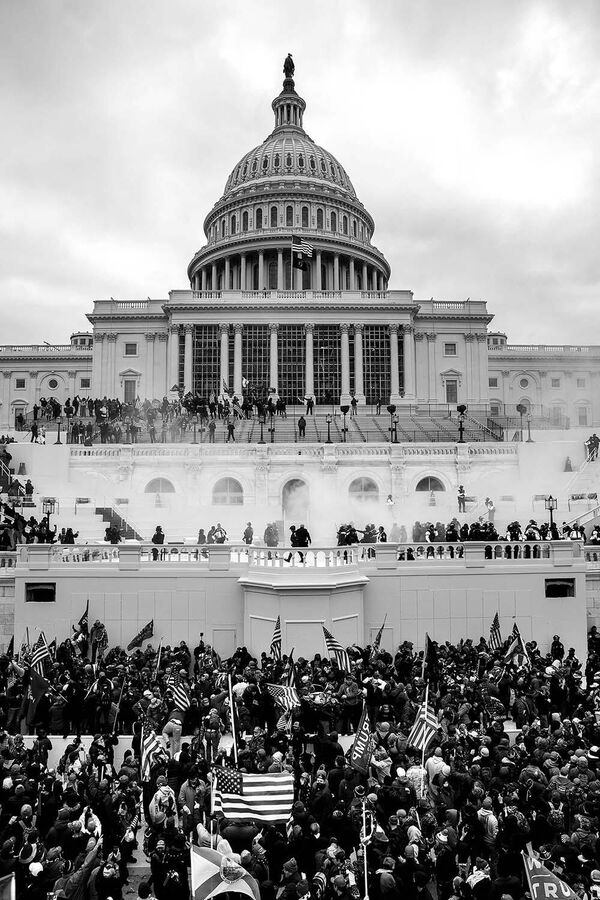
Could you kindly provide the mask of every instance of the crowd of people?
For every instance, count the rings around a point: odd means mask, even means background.
[[[196,646],[113,648],[100,621],[89,631],[81,624],[45,661],[43,680],[31,669],[31,647],[0,657],[0,746],[3,767],[0,806],[0,876],[15,873],[18,896],[122,898],[135,851],[149,863],[137,896],[188,900],[189,845],[216,846],[259,882],[261,898],[357,898],[364,895],[364,856],[370,897],[454,900],[519,899],[525,895],[521,851],[527,848],[583,898],[596,898],[600,875],[600,635],[592,627],[585,664],[555,636],[549,647],[527,642],[524,654],[511,655],[512,637],[493,650],[485,640],[428,645],[426,657],[405,641],[393,654],[377,647],[348,647],[349,671],[317,653],[311,659],[253,655],[241,647],[225,662],[201,638]],[[211,783],[215,766],[233,766],[231,695],[234,705],[239,769],[243,773],[292,773],[295,796],[288,821],[277,825],[231,819],[211,810]],[[411,727],[423,703],[425,688],[437,724],[424,752],[409,743]],[[351,765],[348,747],[365,707],[371,749],[365,771]],[[284,715],[266,684],[295,684],[299,704]],[[156,732],[160,745],[146,774],[141,772],[142,728]],[[54,735],[69,737],[58,764],[48,764]],[[175,700],[182,687],[190,701],[185,709]],[[21,731],[36,734],[27,749]],[[504,729],[512,717],[512,736]]]

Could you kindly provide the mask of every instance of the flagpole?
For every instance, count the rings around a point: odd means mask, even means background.
[[[237,740],[235,718],[235,711],[233,703],[233,696],[231,672],[228,675],[228,688],[230,707],[231,729],[232,730],[233,742],[234,757],[236,768],[238,765],[238,755]]]
[[[120,705],[122,697],[125,684],[125,678],[123,678],[121,689],[118,702],[113,725],[113,735],[116,734],[117,723],[118,717],[120,710]]]
[[[363,839],[364,837],[363,850],[364,876],[364,900],[369,900],[368,887],[368,875],[367,852],[367,842],[366,819],[366,799],[363,799],[363,805],[362,809],[363,815]]]
[[[421,765],[422,770],[421,774],[420,797],[422,800],[424,788],[425,766],[425,756],[426,742],[424,737],[423,740],[422,754]],[[428,703],[428,697],[429,685],[427,681],[426,686],[424,705],[424,711],[427,715]]]
[[[156,679],[158,676],[159,669],[162,650],[163,639],[161,638],[160,640],[158,652],[157,656],[157,660],[154,678]]]

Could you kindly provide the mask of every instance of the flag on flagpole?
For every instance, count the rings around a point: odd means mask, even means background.
[[[511,642],[504,658],[504,664],[513,664],[520,668],[524,667],[529,669],[530,665],[530,659],[517,624],[515,622],[511,638]]]
[[[192,845],[190,849],[191,859],[191,890],[193,900],[206,900],[219,894],[231,893],[249,896],[255,900],[260,900],[260,890],[257,882],[245,869],[229,856],[224,855],[212,848],[198,847]]]
[[[370,656],[372,661],[377,655],[379,651],[387,617],[386,613],[383,623],[378,632],[373,643]]]
[[[502,646],[502,642],[498,612],[496,612],[490,630],[489,647],[492,651],[500,649]]]
[[[272,641],[270,647],[270,653],[276,661],[280,661],[282,657],[282,638],[280,620],[280,616],[278,615],[274,630]]]
[[[290,711],[295,707],[300,706],[300,699],[294,686],[271,684],[265,684],[266,690],[285,711]]]
[[[324,626],[322,626],[327,650],[330,656],[333,655],[340,670],[346,672],[350,672],[350,664],[348,654],[346,650],[342,646]]]
[[[363,774],[367,776],[372,754],[373,747],[371,735],[370,721],[367,711],[366,704],[363,703],[363,708],[361,718],[357,728],[350,756],[350,766]]]
[[[566,883],[543,865],[541,861],[535,857],[528,855],[522,850],[522,855],[530,897],[535,898],[561,898],[561,900],[579,900],[579,895]]]
[[[295,664],[293,658],[294,649],[293,647],[288,657],[288,658],[285,670],[283,674],[283,683],[289,686],[297,687],[297,674]]]
[[[141,781],[150,781],[151,767],[157,755],[161,754],[163,750],[162,744],[154,731],[142,725],[141,742]]]
[[[236,770],[222,767],[212,769],[215,786],[213,797],[213,813],[222,811],[226,818],[237,820],[252,820],[269,823],[286,823],[290,815],[294,799],[294,775],[287,772],[252,774],[242,773]]]
[[[14,656],[14,633],[10,640],[8,647],[6,651],[6,655],[10,657]]]
[[[233,694],[232,679],[231,672],[228,675],[228,691],[230,715],[230,720],[233,742],[233,747],[235,763],[237,766],[238,762],[238,733],[237,710]]]
[[[44,659],[50,659],[50,654],[48,646],[46,642],[44,631],[41,631],[39,637],[34,645],[31,660],[31,666],[39,675],[43,675],[44,671]]]
[[[89,629],[89,597],[86,604],[86,609],[80,618],[78,622],[78,631],[83,634],[87,636]]]
[[[292,262],[293,268],[303,270],[308,270],[308,264],[305,259],[313,256],[313,246],[301,237],[293,236],[292,239]]]
[[[407,740],[407,746],[414,747],[423,752],[427,747],[433,738],[438,729],[439,725],[437,718],[433,710],[430,706],[426,697],[421,705],[414,723]]]
[[[160,662],[162,653],[163,640],[161,637],[160,641],[157,656],[157,660],[155,669],[155,673],[154,677],[157,679],[160,666]]]
[[[422,678],[429,681],[429,677],[434,680],[438,677],[439,671],[439,665],[436,647],[429,636],[429,635],[426,631],[422,671]]]
[[[225,379],[222,379],[222,392],[227,395],[229,395],[229,389],[225,381]]]
[[[152,620],[147,623],[129,643],[127,646],[127,651],[131,651],[134,647],[141,647],[144,641],[150,639],[153,635],[153,631],[154,621]]]

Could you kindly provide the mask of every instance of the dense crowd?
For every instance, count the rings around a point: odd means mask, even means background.
[[[600,637],[591,629],[586,667],[556,637],[549,648],[528,642],[525,656],[507,656],[508,643],[492,651],[485,640],[430,645],[426,659],[405,641],[393,655],[376,647],[349,647],[350,672],[317,653],[311,659],[255,658],[242,647],[225,662],[201,639],[192,651],[184,642],[172,647],[109,650],[106,629],[97,621],[89,631],[80,627],[45,661],[44,688],[28,666],[29,648],[0,658],[2,782],[0,816],[0,874],[16,873],[17,895],[40,899],[53,889],[56,897],[122,898],[135,849],[148,857],[149,871],[138,895],[188,899],[189,844],[218,845],[258,881],[262,898],[356,898],[364,895],[363,855],[366,850],[370,898],[489,898],[521,900],[524,890],[520,853],[528,844],[544,863],[585,898],[596,896],[600,877],[600,725]],[[243,773],[293,772],[296,793],[289,821],[278,826],[236,821],[211,814],[211,766],[233,765],[228,678],[230,674],[238,731],[238,765]],[[350,765],[339,736],[356,730],[364,703],[370,722],[372,756],[365,774]],[[407,740],[425,692],[424,674],[438,727],[423,756]],[[141,725],[155,730],[165,749],[154,756],[146,781],[140,776]],[[300,699],[290,718],[284,715],[264,685],[291,681]],[[50,734],[71,736],[57,767],[49,766]],[[187,710],[175,701],[178,684],[190,697]],[[117,744],[127,746],[121,766],[113,767]],[[32,748],[25,749],[21,730],[36,734]],[[503,729],[508,715],[514,720],[514,741]],[[95,735],[85,747],[79,735]]]

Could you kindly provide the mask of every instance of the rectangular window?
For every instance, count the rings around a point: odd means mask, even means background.
[[[490,377],[489,380],[489,387],[496,388],[498,387],[498,378],[496,377]]]
[[[129,404],[133,404],[136,399],[136,391],[137,383],[135,379],[125,379],[124,384],[124,402]]]
[[[494,417],[500,415],[500,406],[496,404],[491,404],[490,407],[490,415]]]
[[[575,597],[575,578],[545,578],[545,598],[571,598]]]
[[[586,387],[586,383],[585,378],[577,378],[577,388],[584,388]]]
[[[390,337],[386,327],[378,325],[369,325],[364,327],[363,344],[364,387],[367,404],[372,404],[380,400],[387,402],[391,389],[391,364]],[[401,357],[403,343],[401,339],[398,343],[399,355],[399,372],[403,374],[403,363]],[[399,388],[403,389],[402,381]]]
[[[446,383],[446,403],[450,404],[454,404],[458,402],[458,391],[457,393],[458,384],[456,380],[447,380]]]
[[[588,427],[588,412],[587,407],[579,407],[578,410],[578,425]]]
[[[456,343],[444,343],[444,356],[450,356],[455,357],[457,354],[457,347]]]
[[[551,381],[551,387],[554,388],[560,388],[560,378],[552,378]]]
[[[217,397],[224,389],[220,382],[221,373],[220,368],[220,332],[219,325],[195,325],[193,335],[193,372],[192,385],[195,392],[208,401],[213,392]],[[183,373],[181,373],[181,382],[183,385]],[[244,371],[243,376],[248,377]],[[180,345],[185,343],[180,340]],[[229,343],[233,342],[231,337]]]
[[[25,602],[56,602],[56,583],[26,583],[25,588]]]
[[[80,384],[81,389],[89,389],[91,385],[91,382],[89,378],[82,378]]]
[[[25,389],[25,379],[23,378],[16,378],[15,384],[15,388],[18,389]]]
[[[129,343],[125,343],[125,347],[124,356],[137,356],[137,343],[131,343],[127,342]]]

